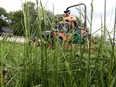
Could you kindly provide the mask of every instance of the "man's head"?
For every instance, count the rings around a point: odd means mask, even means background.
[[[71,11],[69,10],[67,10],[63,12],[67,15],[66,16],[70,15]]]

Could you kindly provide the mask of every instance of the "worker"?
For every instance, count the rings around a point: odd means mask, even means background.
[[[75,27],[76,26],[77,18],[76,17],[71,15],[71,11],[70,10],[66,10],[65,12],[64,10],[65,16],[64,20],[60,22],[60,24],[64,24],[65,28],[69,30]]]

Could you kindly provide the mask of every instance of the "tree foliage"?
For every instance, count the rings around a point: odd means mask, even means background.
[[[0,29],[3,27],[7,27],[8,25],[8,23],[4,20],[0,18]]]
[[[9,27],[13,30],[15,35],[24,35],[24,25],[23,21],[24,17],[23,18],[23,13],[20,9],[19,11],[10,12],[8,18],[9,16],[10,21],[11,21],[9,25]]]
[[[7,19],[6,20],[7,16],[7,13],[5,9],[1,7],[0,8],[0,29],[3,27],[7,27],[8,26]]]
[[[52,25],[54,15],[53,12],[49,11],[50,10],[45,10],[45,8],[41,7],[37,7],[36,8],[35,3],[29,1],[29,2],[24,3],[23,7],[24,15],[27,17],[26,20],[28,23],[27,25],[30,26],[30,34],[35,34],[35,35],[39,34],[39,30],[42,30],[42,31],[46,30],[50,30]],[[38,30],[39,27],[41,29]]]
[[[7,16],[7,13],[5,9],[1,7],[0,8],[0,17],[2,15]]]
[[[28,21],[28,25],[30,29],[30,34],[35,34],[39,33],[38,29],[40,28],[42,31],[49,30],[53,29],[53,28],[55,24],[56,23],[63,20],[64,15],[65,16],[64,14],[60,14],[54,15],[55,14],[51,11],[47,10],[43,7],[42,6],[38,7],[40,6],[36,7],[38,6],[34,5],[36,4],[30,1],[23,3],[23,9],[21,10],[16,11],[7,13],[5,9],[4,8],[0,8],[0,16],[1,18],[1,14],[2,15],[8,19],[6,20],[2,20],[4,19],[0,18],[0,28],[2,27],[6,27],[9,26],[9,28],[13,30],[15,35],[25,35],[24,18],[24,14],[27,18],[28,16],[28,20],[25,21]],[[81,24],[82,26],[82,21],[77,18],[80,26]],[[41,23],[38,23],[39,22]]]

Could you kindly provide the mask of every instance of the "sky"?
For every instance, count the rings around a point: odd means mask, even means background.
[[[43,5],[47,6],[46,7],[46,9],[53,11],[53,8],[54,6],[54,10],[56,14],[62,14],[67,7],[73,5],[80,3],[85,3],[87,7],[87,15],[90,20],[90,14],[91,8],[90,4],[92,0],[41,0]],[[94,11],[93,18],[92,32],[94,32],[101,27],[101,17],[103,21],[104,17],[103,19],[104,15],[104,0],[93,0]],[[106,20],[106,24],[110,32],[113,29],[115,12],[116,0],[107,0],[106,9],[107,9],[106,11],[106,15],[107,19]],[[7,12],[19,10],[21,9],[21,2],[25,2],[26,1],[24,0],[0,0],[0,7],[1,7],[5,8]],[[36,0],[25,0],[27,1],[37,2],[36,1]],[[100,31],[96,33],[96,34],[100,34]],[[72,14],[74,13],[73,11]],[[89,27],[89,24],[88,25]]]

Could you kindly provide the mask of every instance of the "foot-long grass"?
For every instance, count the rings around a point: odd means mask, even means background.
[[[47,47],[47,41],[45,42],[41,40],[43,40],[42,35],[42,30],[46,31],[48,27],[44,26],[43,28],[42,24],[43,22],[45,26],[46,25],[46,21],[49,20],[44,7],[41,2],[38,2],[38,0],[36,1],[37,13],[37,17],[35,21],[36,25],[36,33],[38,33],[38,36],[41,41],[41,46],[35,47],[30,44],[31,36],[33,33],[29,31],[31,31],[30,16],[28,6],[27,4],[24,10],[23,8],[24,19],[25,37],[26,39],[24,43],[10,42],[5,40],[1,41],[0,42],[0,65],[1,63],[0,70],[1,77],[3,68],[8,68],[8,74],[5,79],[3,83],[3,81],[1,81],[1,87],[115,87],[116,85],[116,79],[115,81],[116,76],[116,72],[115,67],[116,69],[116,62],[115,64],[116,58],[116,48],[112,41],[108,42],[103,41],[104,39],[102,35],[98,37],[94,37],[95,39],[94,46],[96,47],[92,50],[90,49],[91,45],[93,45],[90,41],[88,49],[88,44],[84,44],[80,46],[82,48],[75,49],[73,44],[71,44],[71,48],[70,49],[66,49],[58,43],[58,39],[56,36],[56,41],[54,47],[50,48]],[[91,6],[92,8],[91,13],[91,17],[89,22],[90,24],[90,33],[92,30],[92,20],[95,20],[92,18],[93,14],[93,0],[92,1]],[[54,17],[53,20],[50,24],[54,27]],[[114,28],[114,32],[116,29],[116,22],[115,21]],[[44,18],[44,22],[40,21]],[[48,37],[44,36],[44,40]],[[107,31],[108,36],[109,35],[110,38],[110,36]],[[106,31],[108,30],[107,28]],[[52,27],[51,28],[52,31]]]

